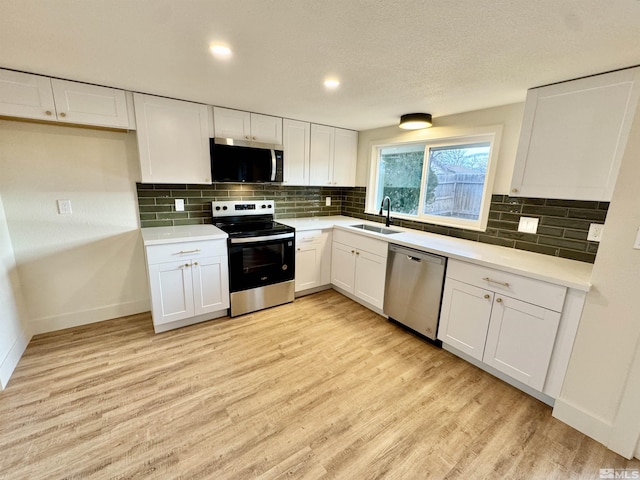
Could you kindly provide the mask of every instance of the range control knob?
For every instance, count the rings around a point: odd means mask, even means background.
[[[270,204],[269,203],[268,208],[272,208],[272,205]]]
[[[266,208],[266,206],[264,203],[261,207],[262,209]]]
[[[215,207],[216,211],[218,211],[222,208],[219,206],[217,206]]]
[[[229,208],[227,206],[223,206],[223,210],[227,210]]]

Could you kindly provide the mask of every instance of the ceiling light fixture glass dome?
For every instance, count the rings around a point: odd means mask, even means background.
[[[428,128],[432,126],[432,118],[431,114],[427,113],[413,113],[407,114],[401,116],[399,127],[405,129],[412,130],[419,129]]]

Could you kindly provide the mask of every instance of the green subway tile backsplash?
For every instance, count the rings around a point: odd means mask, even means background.
[[[301,186],[297,187],[267,184],[231,184],[223,183],[214,185],[152,184],[137,184],[140,219],[142,227],[199,224],[211,223],[211,202],[215,200],[250,200],[273,199],[276,204],[275,218],[295,218],[315,216],[344,215],[379,222],[384,221],[383,216],[364,214],[366,191],[364,187],[346,188]],[[555,256],[593,263],[597,252],[598,243],[586,240],[590,223],[604,223],[609,202],[597,202],[510,197],[505,195],[492,195],[488,226],[485,233],[412,221],[395,219],[393,224],[413,229]],[[538,217],[540,221],[537,234],[528,234],[517,231],[520,216]],[[176,212],[174,205],[177,197],[185,200],[185,212]],[[331,196],[331,205],[326,207],[325,198]]]

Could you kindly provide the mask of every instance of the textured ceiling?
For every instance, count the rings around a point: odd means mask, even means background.
[[[0,0],[0,67],[4,67],[269,114],[361,130],[395,124],[403,113],[423,111],[439,116],[523,101],[527,88],[640,64],[640,0],[456,0]],[[230,61],[218,62],[209,54],[208,44],[216,41],[229,43],[235,53]],[[326,92],[321,81],[330,73],[343,81],[338,91]]]

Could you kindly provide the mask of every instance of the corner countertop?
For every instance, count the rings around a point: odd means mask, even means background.
[[[190,225],[166,227],[151,227],[141,228],[143,242],[145,246],[166,244],[170,243],[194,241],[228,239],[228,234],[216,227],[210,224],[204,225],[200,224],[198,225]]]
[[[277,219],[278,222],[294,227],[297,231],[334,228],[386,241],[395,244],[468,262],[534,278],[587,292],[591,286],[590,282],[593,264],[488,244],[394,226],[389,227],[399,232],[387,235],[349,227],[356,224],[367,224],[379,226],[382,224],[345,216],[328,216],[290,219]]]

